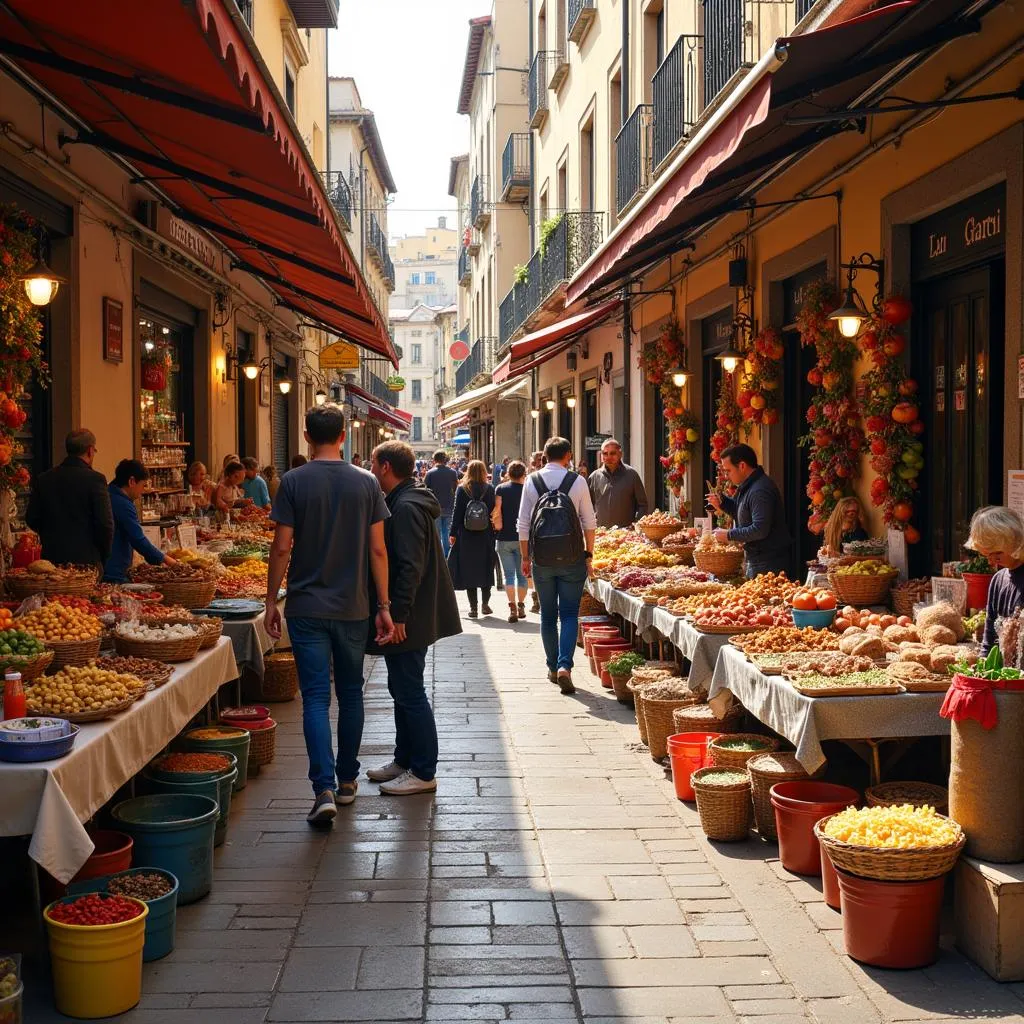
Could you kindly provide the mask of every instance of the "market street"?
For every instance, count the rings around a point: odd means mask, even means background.
[[[563,697],[544,677],[535,616],[515,628],[493,616],[466,623],[465,635],[437,645],[427,662],[442,742],[437,797],[382,798],[365,779],[354,807],[342,810],[330,835],[311,831],[303,820],[310,801],[298,701],[273,708],[280,723],[277,759],[237,795],[210,897],[179,910],[176,949],[166,959],[145,965],[141,1006],[118,1019],[125,1024],[206,1024],[213,1011],[230,1024],[313,1021],[619,1021],[623,1024],[820,1021],[824,1024],[956,1019],[1024,1022],[1024,985],[999,985],[950,950],[930,969],[905,972],[860,968],[842,954],[841,918],[823,905],[817,885],[785,874],[759,841],[712,846],[703,838],[694,807],[676,802],[670,783],[639,744],[631,710],[616,703],[578,660],[576,697]],[[367,724],[362,751],[363,769],[389,759],[392,722],[382,660],[368,661]],[[49,994],[37,991],[27,1006],[26,1021],[39,1024],[65,1019],[49,1008]]]

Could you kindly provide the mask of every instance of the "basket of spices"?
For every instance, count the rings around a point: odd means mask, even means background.
[[[182,624],[147,625],[135,622],[122,622],[116,627],[114,638],[116,651],[120,655],[158,660],[164,662],[178,662],[190,660],[196,656],[202,639],[199,630],[193,626]]]
[[[708,767],[699,769],[691,775],[691,784],[694,791],[702,829],[709,839],[721,841],[738,841],[748,838],[752,820],[751,787],[750,779],[745,771],[731,768]]]
[[[179,605],[189,609],[206,607],[215,596],[217,581],[216,570],[206,565],[181,564],[171,567],[160,565],[139,565],[131,570],[132,581],[152,584],[163,596],[163,602],[168,605]]]
[[[704,732],[734,733],[739,731],[742,722],[744,710],[741,705],[733,705],[728,709],[723,717],[719,718],[707,703],[700,703],[678,708],[673,711],[673,725],[675,733]]]
[[[96,666],[113,672],[130,674],[142,679],[149,687],[156,688],[163,685],[170,680],[174,670],[169,664],[153,659],[124,656],[109,656],[98,659]]]
[[[652,682],[642,687],[640,691],[634,690],[638,706],[638,718],[641,714],[644,719],[648,745],[652,759],[660,761],[667,756],[667,738],[674,733],[673,713],[677,708],[695,705],[700,699],[698,695],[690,690],[688,680],[675,676]]]
[[[773,752],[754,755],[747,761],[746,768],[750,777],[755,823],[759,834],[764,838],[777,839],[777,831],[775,813],[770,796],[771,787],[778,783],[793,781],[806,781],[812,776],[801,766],[794,753],[788,752]]]
[[[298,675],[294,655],[289,652],[274,652],[264,658],[264,674],[262,690],[262,698],[269,702],[279,703],[293,700],[298,692]]]
[[[85,597],[95,589],[98,577],[98,570],[92,566],[55,565],[45,560],[37,560],[25,569],[12,569],[3,579],[8,590],[19,602],[36,594],[51,595],[58,594]]]
[[[777,751],[780,743],[774,738],[752,733],[734,733],[711,741],[709,749],[713,765],[717,767],[734,768],[745,770],[748,761],[757,755]]]

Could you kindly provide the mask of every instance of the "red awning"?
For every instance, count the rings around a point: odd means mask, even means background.
[[[347,395],[359,398],[368,407],[368,416],[389,424],[406,431],[410,429],[413,419],[412,415],[396,408],[389,407],[380,402],[373,394],[353,383],[345,383]]]
[[[470,413],[466,412],[452,416],[442,420],[438,424],[438,429],[448,429],[455,428],[468,423],[471,417]]]
[[[397,361],[386,327],[345,241],[325,190],[246,35],[230,0],[107,0],[101,5],[74,0],[6,0],[0,7],[0,51],[60,101],[80,126],[66,149],[74,161],[75,143],[90,145],[125,160],[166,197],[176,215],[218,238],[236,257],[237,267],[261,277],[286,306],[363,347]]]
[[[741,83],[739,100],[724,105],[694,136],[659,181],[568,284],[566,300],[570,304],[641,271],[678,250],[710,221],[745,206],[744,192],[755,190],[768,172],[783,161],[853,126],[851,122],[809,126],[788,123],[788,117],[845,109],[901,61],[932,46],[976,30],[977,22],[962,15],[964,4],[958,0],[904,0],[819,30],[781,40],[777,50],[786,57],[773,71],[762,63]]]
[[[596,326],[621,307],[621,299],[613,299],[557,322],[524,337],[512,345],[510,353],[492,372],[493,383],[500,383],[512,376],[517,376],[541,365],[570,347],[579,335]]]

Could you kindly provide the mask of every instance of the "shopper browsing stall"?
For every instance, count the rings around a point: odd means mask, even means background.
[[[218,512],[227,513],[239,501],[244,500],[241,485],[245,477],[245,467],[239,462],[232,462],[227,464],[213,495],[212,503]]]
[[[648,508],[648,499],[643,482],[638,472],[623,461],[621,444],[615,439],[611,437],[602,443],[601,453],[602,467],[585,477],[589,488],[599,527],[627,527],[645,515]]]
[[[138,552],[148,564],[173,566],[177,564],[175,560],[155,546],[145,535],[139,519],[136,504],[144,493],[150,473],[140,461],[125,459],[118,464],[114,478],[108,487],[114,523],[114,535],[111,553],[104,567],[104,582],[123,583],[128,581],[128,572],[133,562],[133,552]]]
[[[977,510],[971,520],[969,537],[966,546],[984,556],[998,569],[989,586],[982,650],[984,656],[998,643],[997,627],[999,619],[1016,614],[1024,605],[1024,523],[1018,513],[1004,506],[990,506]]]
[[[254,505],[269,511],[271,507],[271,500],[267,483],[259,474],[259,463],[254,457],[245,457],[242,462],[245,472],[243,481],[240,486],[244,497],[252,501]]]

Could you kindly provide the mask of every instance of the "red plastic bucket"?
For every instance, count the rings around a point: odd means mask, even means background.
[[[722,734],[715,732],[690,732],[671,735],[666,739],[676,797],[680,800],[694,802],[695,794],[690,781],[691,774],[700,768],[710,766],[709,742]]]
[[[838,870],[845,949],[848,955],[865,964],[887,968],[921,968],[933,963],[938,958],[940,921],[945,876],[923,881],[894,882],[865,879]]]
[[[837,911],[841,909],[839,882],[836,870],[832,863],[825,847],[819,843],[822,881],[822,888],[824,900],[827,906]]]
[[[822,818],[859,803],[860,793],[848,787],[829,783],[809,781],[780,782],[770,788],[770,797],[775,813],[781,863],[785,869],[796,874],[818,876],[821,872],[821,860],[818,841],[813,832],[814,824]]]
[[[619,654],[632,649],[632,644],[628,639],[608,642],[595,642],[592,646],[591,662],[594,675],[599,675],[604,664]]]
[[[987,598],[993,575],[985,573],[965,573],[961,575],[967,586],[967,605],[969,610],[985,609],[987,605]]]
[[[71,880],[71,884],[126,871],[131,867],[133,840],[130,836],[118,830],[88,830],[89,837],[94,842],[94,850],[83,865]],[[45,904],[66,896],[66,887],[50,875],[44,874],[41,879],[41,894]]]
[[[615,642],[623,639],[620,632],[617,628],[611,628],[606,631],[593,630],[584,635],[584,651],[585,655],[591,662],[592,671],[595,671],[593,648],[596,643],[603,642]]]

